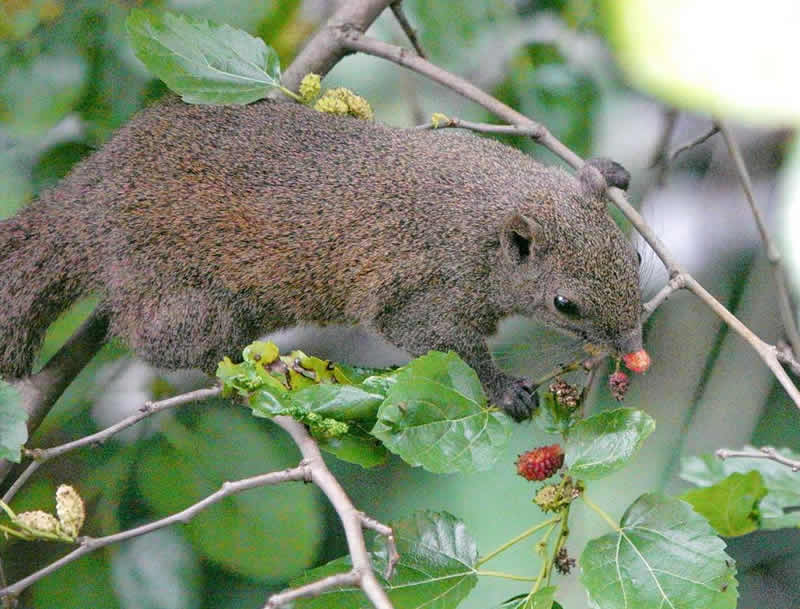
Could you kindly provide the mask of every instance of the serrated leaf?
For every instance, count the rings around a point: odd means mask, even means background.
[[[380,549],[371,553],[373,566],[394,607],[405,609],[453,609],[467,596],[477,582],[476,568],[477,548],[463,523],[450,514],[425,511],[416,513],[410,518],[391,523],[400,557],[391,580],[387,581],[381,577],[386,565],[386,550]],[[340,588],[309,599],[300,599],[295,602],[297,609],[371,609],[371,605],[359,588]],[[351,568],[349,557],[343,557],[309,572],[291,583],[293,588]]]
[[[28,438],[26,423],[27,419],[27,414],[21,403],[21,399],[18,391],[8,383],[0,379],[0,458],[19,463],[21,458],[21,449]]]
[[[762,476],[755,470],[746,474],[734,473],[716,484],[705,488],[692,490],[684,494],[681,498],[692,505],[695,511],[704,516],[719,534],[727,537],[743,535],[758,529],[760,524],[759,503],[767,493]]]
[[[645,494],[638,498],[623,515],[619,530],[592,540],[587,544],[580,558],[581,580],[587,590],[592,608],[603,609],[734,609],[736,605],[736,584],[734,563],[724,551],[725,543],[716,536],[705,519],[694,512],[688,504],[677,499],[657,494]]]
[[[642,411],[623,408],[603,412],[582,420],[571,428],[568,435],[565,450],[565,458],[570,474],[587,479],[598,479],[623,468],[639,449],[642,443],[655,430],[655,422],[651,417]]]
[[[246,104],[263,98],[274,88],[280,85],[280,67],[276,52],[260,39],[226,25],[219,25],[209,21],[165,12],[158,15],[134,8],[125,22],[131,44],[137,56],[147,68],[189,103],[220,104]]]
[[[682,479],[703,487],[717,483],[733,473],[746,473],[750,471],[758,471],[768,492],[758,504],[761,518],[761,527],[767,529],[800,526],[800,485],[798,485],[798,474],[789,467],[768,459],[736,458],[721,460],[712,455],[704,455],[700,457],[691,457],[683,459],[680,475]],[[785,457],[800,461],[800,454],[786,448],[782,448],[777,451]],[[756,447],[746,446],[745,450],[758,451]]]
[[[468,472],[485,470],[492,466],[505,448],[511,431],[510,419],[506,414],[487,407],[487,400],[476,373],[454,353],[430,352],[427,356],[419,357],[396,373],[395,380],[378,412],[378,420],[371,433],[382,441],[387,448],[413,466],[421,466],[434,473]]]

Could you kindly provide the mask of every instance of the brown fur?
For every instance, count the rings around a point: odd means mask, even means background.
[[[519,312],[623,353],[641,348],[640,303],[635,252],[604,211],[602,167],[587,167],[579,181],[558,169],[544,167],[519,152],[490,140],[458,133],[399,130],[353,119],[324,115],[294,104],[263,102],[243,107],[193,106],[173,99],[144,110],[56,187],[15,217],[0,222],[0,374],[14,376],[28,374],[46,327],[63,308],[84,292],[100,292],[113,335],[123,338],[138,355],[159,366],[213,368],[222,356],[234,354],[259,334],[303,322],[364,323],[415,355],[431,349],[455,349],[476,369],[492,397],[520,418],[532,407],[520,401],[518,381],[494,368],[484,341],[502,317]],[[580,319],[568,319],[552,306],[556,292],[580,305]]]

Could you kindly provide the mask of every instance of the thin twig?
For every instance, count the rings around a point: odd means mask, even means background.
[[[669,168],[669,159],[667,153],[667,148],[672,138],[678,118],[678,111],[670,107],[665,113],[665,123],[658,141],[655,147],[653,155],[649,164],[650,168],[658,168],[655,184],[660,187],[664,186]]]
[[[100,538],[84,537],[79,539],[79,547],[46,567],[0,590],[0,598],[18,595],[34,583],[86,554],[106,546],[135,537],[178,523],[187,523],[199,513],[214,504],[231,495],[250,489],[292,481],[308,481],[311,476],[309,465],[303,463],[297,467],[281,471],[264,474],[231,482],[224,482],[218,490],[205,498],[181,511],[154,522]]]
[[[374,573],[366,547],[363,532],[363,514],[357,510],[337,480],[326,466],[318,446],[304,426],[292,418],[284,416],[278,416],[272,419],[290,435],[300,450],[305,462],[310,469],[311,479],[325,494],[339,516],[343,526],[354,573],[358,574],[358,584],[376,609],[392,609],[392,605]],[[278,605],[272,602],[273,594],[264,609],[272,609]],[[289,594],[288,590],[279,594]]]
[[[714,135],[720,131],[718,127],[715,123],[709,131],[691,140],[676,148],[670,155],[670,162],[674,162],[679,155],[705,142]]]
[[[781,340],[776,344],[776,354],[778,359],[782,364],[787,365],[796,376],[800,376],[800,363],[795,358],[791,348],[788,344]]]
[[[16,494],[33,474],[38,470],[42,463],[36,461],[32,461],[16,479],[6,492],[2,498],[2,501],[7,504],[11,502],[11,501]]]
[[[331,589],[348,586],[358,586],[361,578],[359,573],[355,571],[349,571],[325,577],[296,588],[291,588],[275,594],[271,595],[264,609],[276,609],[293,601],[300,598],[314,597],[318,596]]]
[[[94,434],[88,435],[71,442],[45,449],[27,449],[24,454],[35,459],[7,491],[3,498],[4,503],[9,503],[16,493],[41,464],[49,460],[66,453],[91,444],[102,443],[115,434],[139,422],[145,418],[168,409],[193,402],[208,399],[221,393],[221,387],[211,387],[190,392],[155,402],[146,402],[137,413],[126,418]]]
[[[788,458],[783,456],[772,447],[765,446],[757,450],[752,451],[748,450],[737,451],[723,448],[716,451],[714,455],[723,460],[730,458],[742,458],[765,459],[771,460],[790,467],[793,472],[800,471],[800,461]]]
[[[400,558],[399,553],[397,549],[395,537],[392,528],[366,515],[362,512],[358,512],[363,527],[374,531],[381,535],[385,538],[388,557],[386,569],[384,573],[384,578],[388,580],[392,575],[395,567]]]
[[[553,136],[544,126],[533,121],[467,81],[419,57],[411,55],[404,49],[371,38],[351,29],[337,29],[337,33],[342,45],[351,51],[362,52],[383,58],[422,74],[481,105],[489,111],[510,123],[532,130],[534,139],[576,169],[580,169],[584,163],[583,159]],[[800,409],[800,393],[778,361],[775,348],[763,342],[698,283],[678,262],[652,229],[626,199],[623,192],[616,188],[608,188],[607,195],[623,213],[667,267],[670,279],[683,274],[686,286],[702,300],[739,334],[751,344],[796,404]]]
[[[752,213],[772,270],[776,286],[779,309],[783,326],[790,344],[794,353],[800,353],[800,334],[797,327],[790,299],[781,255],[774,241],[770,235],[762,215],[756,203],[751,180],[739,147],[727,125],[718,119],[715,124],[721,132],[736,169],[737,175],[744,192]]]
[[[430,130],[452,128],[462,128],[477,132],[499,135],[507,135],[525,137],[536,138],[540,135],[540,131],[539,127],[525,127],[514,125],[498,125],[486,123],[481,123],[469,121],[453,117],[447,117],[447,120],[436,123],[432,122],[422,124],[413,128],[416,130]]]
[[[427,56],[417,36],[416,30],[412,27],[405,14],[402,7],[402,0],[395,0],[390,5],[391,10],[416,52],[421,58],[426,58]]]

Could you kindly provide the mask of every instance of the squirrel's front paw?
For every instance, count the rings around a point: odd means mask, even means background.
[[[538,407],[538,396],[536,389],[531,380],[522,378],[513,380],[508,388],[505,390],[500,399],[500,406],[513,418],[518,422],[524,420],[529,419]]]

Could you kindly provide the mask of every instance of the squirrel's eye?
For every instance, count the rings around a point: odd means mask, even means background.
[[[566,316],[575,318],[576,317],[580,317],[580,312],[578,306],[574,302],[563,296],[557,295],[553,302],[555,307],[558,311]]]
[[[642,257],[641,253],[637,251],[636,254],[637,252],[638,263],[640,267],[642,262]]]

